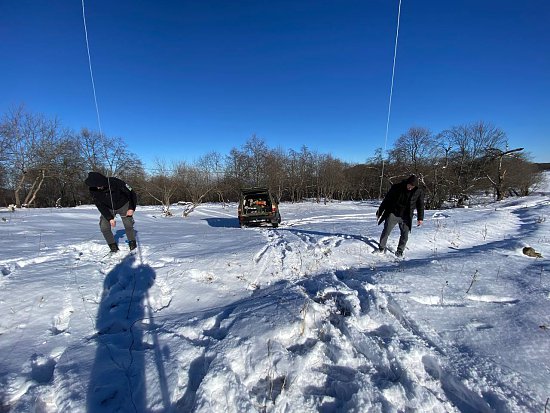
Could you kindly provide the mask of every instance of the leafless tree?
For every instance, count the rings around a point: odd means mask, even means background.
[[[452,164],[450,171],[454,177],[455,184],[455,188],[452,192],[456,193],[458,198],[465,196],[475,190],[483,187],[483,180],[486,180],[486,153],[489,148],[494,148],[502,150],[506,147],[507,142],[505,133],[500,129],[486,122],[480,121],[472,124],[456,126],[444,132],[453,148],[450,154]]]
[[[266,174],[267,186],[269,190],[278,201],[282,200],[286,186],[286,174],[287,160],[283,149],[278,148],[267,152],[264,169]]]
[[[206,200],[209,195],[217,192],[223,202],[223,195],[219,190],[220,180],[218,174],[222,165],[221,157],[216,152],[212,152],[201,158],[193,166],[181,165],[178,169],[178,179],[182,188],[184,189],[186,195],[190,201],[186,206],[183,212],[183,216],[186,217],[196,209],[196,207]]]
[[[331,155],[327,155],[319,157],[319,194],[324,200],[324,204],[336,198],[337,194],[341,196],[337,197],[341,200],[347,188],[344,171],[347,166],[341,161],[332,157]]]
[[[543,181],[543,176],[537,165],[532,162],[528,153],[518,152],[513,156],[505,157],[503,161],[508,172],[506,176],[506,189],[510,195],[523,196],[529,195],[532,191],[536,191],[539,186]]]
[[[301,173],[300,175],[301,166],[299,153],[291,149],[289,152],[287,159],[286,173],[287,189],[289,193],[290,199],[293,203],[299,201],[301,196],[300,193],[302,187],[301,180]]]
[[[95,171],[100,172],[108,176],[123,176],[131,169],[140,166],[141,162],[136,155],[131,152],[122,138],[115,137],[111,137],[83,128],[77,138],[81,145],[80,149],[81,155],[85,162],[85,166],[88,171]]]
[[[264,140],[258,137],[254,133],[245,144],[243,148],[245,154],[248,162],[247,163],[248,181],[254,186],[267,186],[267,175],[265,169],[266,160],[269,151]]]
[[[43,115],[30,113],[21,105],[8,111],[2,120],[0,130],[2,137],[2,144],[4,148],[3,163],[8,175],[8,184],[13,189],[16,206],[20,207],[25,204],[32,204],[40,191],[45,180],[49,176],[63,138],[64,133],[57,118],[49,119]]]
[[[169,167],[164,159],[155,159],[154,174],[147,180],[144,188],[147,194],[162,205],[164,214],[168,216],[172,215],[170,208],[175,195],[181,188],[181,183],[179,177],[179,170],[186,166],[182,163],[174,163]]]
[[[506,156],[514,156],[525,148],[519,148],[503,151],[497,148],[487,148],[487,158],[490,163],[496,164],[496,173],[487,172],[487,176],[494,190],[496,196],[496,200],[499,201],[503,200],[505,195],[504,189],[505,181],[505,177],[508,170],[504,162]]]
[[[436,146],[435,138],[429,129],[421,127],[414,127],[409,129],[406,133],[400,136],[395,143],[393,148],[390,152],[390,157],[396,162],[405,165],[410,165],[411,170],[409,172],[417,175],[421,175],[423,166],[426,165],[427,161],[433,157]]]
[[[303,146],[298,150],[270,149],[262,138],[252,135],[242,147],[232,149],[226,157],[211,151],[190,165],[179,161],[169,166],[163,161],[157,161],[153,173],[147,176],[142,162],[129,148],[123,138],[109,137],[84,128],[78,133],[68,133],[57,119],[48,119],[44,115],[30,113],[22,105],[8,111],[0,121],[0,190],[5,203],[8,198],[19,205],[30,204],[38,206],[61,204],[75,205],[90,198],[83,182],[88,171],[97,171],[109,176],[118,176],[133,186],[143,203],[160,202],[168,215],[173,200],[189,201],[188,213],[203,201],[237,200],[240,188],[254,186],[265,186],[280,200],[296,202],[309,198],[327,202],[334,199],[363,199],[375,196],[412,172],[418,175],[425,189],[428,207],[440,207],[445,200],[459,202],[476,191],[493,190],[498,200],[509,194],[526,195],[541,177],[529,159],[519,148],[510,150],[507,145],[506,133],[485,121],[456,126],[434,135],[428,128],[413,127],[399,137],[384,160],[381,148],[364,164],[350,165],[328,154],[320,154]],[[385,165],[383,180],[381,180],[383,160]]]

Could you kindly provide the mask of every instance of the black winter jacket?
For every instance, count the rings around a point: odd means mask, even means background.
[[[386,220],[391,213],[402,218],[411,230],[414,210],[416,207],[417,213],[417,219],[421,221],[424,219],[424,195],[423,190],[418,187],[413,188],[410,192],[407,189],[407,180],[404,180],[396,184],[392,185],[390,189],[381,204],[377,212],[377,216],[379,219],[378,224],[379,224]]]
[[[120,208],[129,202],[129,209],[136,210],[137,198],[136,194],[130,186],[120,179],[113,177],[108,178],[97,172],[90,172],[85,182],[89,189],[94,203],[103,217],[108,220],[114,219],[112,211]],[[103,187],[101,190],[97,187]]]

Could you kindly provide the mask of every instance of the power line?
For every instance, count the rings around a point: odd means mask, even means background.
[[[91,59],[88,37],[87,25],[85,15],[85,7],[84,0],[82,0],[82,13],[87,53],[88,57],[89,69],[93,93],[97,117],[100,136],[103,136],[100,117],[94,80]],[[112,192],[110,183],[110,179],[111,178],[107,177],[108,188],[110,196],[112,210],[115,211],[113,200]]]
[[[396,62],[397,49],[399,32],[400,22],[401,4],[401,0],[399,1],[396,32],[394,49],[393,64],[392,71],[390,92],[388,108],[387,120],[385,136],[384,147],[384,151],[382,155],[382,168],[380,180],[380,185],[379,198],[382,198],[382,189],[384,173],[384,168],[385,164],[384,155],[386,153],[389,128],[391,113],[392,99],[393,93]]]
[[[89,68],[94,99],[100,135],[102,137],[102,130],[99,110],[97,100],[95,85],[93,74],[88,38],[87,25],[85,15],[85,7],[84,0],[82,0],[82,14],[85,34],[85,38],[88,58]]]

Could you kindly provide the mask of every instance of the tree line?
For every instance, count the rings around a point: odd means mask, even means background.
[[[28,111],[23,105],[6,111],[0,122],[0,204],[33,207],[72,206],[90,202],[89,193],[83,182],[89,170],[124,179],[135,188],[141,205],[162,205],[168,214],[174,202],[184,202],[189,213],[200,202],[211,201],[227,202],[237,200],[242,187],[267,187],[281,201],[299,202],[308,199],[319,201],[376,199],[384,195],[390,185],[411,174],[417,175],[425,191],[427,208],[440,208],[445,202],[460,206],[474,193],[485,192],[500,200],[507,196],[525,196],[541,179],[540,171],[523,148],[509,148],[505,131],[483,121],[453,127],[437,133],[423,127],[412,127],[398,138],[385,154],[380,148],[363,164],[352,164],[336,158],[330,154],[322,154],[303,146],[299,150],[268,147],[263,139],[253,134],[241,148],[234,148],[226,155],[211,151],[192,163],[178,161],[169,163],[158,159],[149,170],[122,138],[112,137],[84,128],[77,132],[64,127],[59,119]]]

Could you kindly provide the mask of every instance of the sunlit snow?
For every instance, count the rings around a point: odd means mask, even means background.
[[[238,228],[236,205],[204,204],[185,219],[174,205],[174,217],[163,217],[159,208],[140,206],[135,215],[139,246],[136,255],[110,257],[99,230],[99,214],[93,206],[57,209],[0,210],[0,412],[406,412],[550,412],[550,192],[545,187],[524,198],[511,198],[498,203],[486,201],[467,208],[426,212],[424,226],[413,228],[404,260],[372,254],[381,231],[375,220],[377,201],[363,202],[281,204],[281,227]],[[120,220],[116,231],[123,252],[128,250]],[[521,249],[532,246],[543,258],[527,257]],[[396,228],[387,246],[395,248],[399,234]]]

